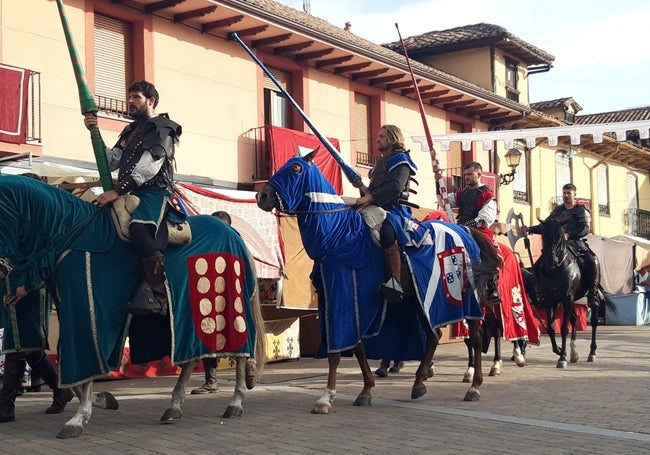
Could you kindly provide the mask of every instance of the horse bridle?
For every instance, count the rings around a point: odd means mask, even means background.
[[[312,211],[306,210],[289,210],[284,208],[283,201],[278,192],[274,190],[275,196],[277,203],[277,210],[281,213],[290,216],[305,215],[314,214],[312,215],[335,213],[344,211],[353,210],[355,206],[347,206],[334,209],[324,210],[316,210]]]

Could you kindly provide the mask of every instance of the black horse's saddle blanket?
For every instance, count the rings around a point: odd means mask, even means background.
[[[111,205],[111,212],[118,236],[124,241],[130,243],[129,231],[129,227],[131,220],[131,215],[140,203],[140,199],[134,195],[122,195]],[[190,227],[188,221],[178,224],[173,224],[167,221],[168,225],[169,238],[168,241],[170,245],[185,245],[190,243],[192,237]]]

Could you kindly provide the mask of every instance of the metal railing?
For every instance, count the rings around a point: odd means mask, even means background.
[[[376,161],[376,156],[373,154],[362,152],[357,151],[356,154],[356,164],[360,166],[366,166],[373,167]]]
[[[127,102],[124,100],[120,100],[107,97],[99,95],[95,95],[95,99],[100,112],[106,113],[112,115],[120,117],[129,117],[128,110]]]
[[[514,102],[519,102],[520,92],[517,90],[513,88],[507,87],[506,90],[506,98],[509,100],[516,101]]]
[[[623,223],[625,231],[627,234],[648,239],[650,239],[650,211],[639,209],[626,209],[623,213]]]

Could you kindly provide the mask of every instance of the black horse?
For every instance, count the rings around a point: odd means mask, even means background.
[[[572,324],[570,347],[570,362],[576,362],[579,358],[575,346],[577,317],[574,311],[574,302],[587,295],[588,306],[591,310],[590,322],[592,331],[588,362],[594,362],[596,355],[596,331],[600,315],[604,310],[604,305],[610,304],[604,297],[600,284],[600,265],[595,255],[592,262],[585,256],[592,254],[588,251],[577,251],[569,246],[565,238],[564,229],[557,220],[549,219],[540,224],[543,245],[541,255],[533,265],[532,276],[525,277],[534,281],[532,293],[529,289],[532,305],[537,308],[546,310],[548,325],[547,329],[553,350],[559,357],[557,368],[567,368],[567,360],[566,341],[568,333],[568,323]],[[557,308],[562,308],[564,316],[561,327],[562,344],[558,348],[553,325]]]

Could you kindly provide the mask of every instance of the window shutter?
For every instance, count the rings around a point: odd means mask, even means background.
[[[126,99],[126,90],[133,80],[132,49],[132,39],[133,33],[131,24],[96,13],[95,17],[94,34],[95,64],[95,95],[122,101]]]
[[[268,67],[269,71],[278,81],[283,88],[289,93],[291,93],[290,88],[290,73],[285,71],[274,68]],[[263,79],[263,88],[269,89],[274,91],[279,92],[278,88],[271,78],[264,72]]]
[[[354,112],[355,140],[354,147],[357,152],[368,155],[372,154],[370,135],[370,97],[366,95],[354,92]]]

